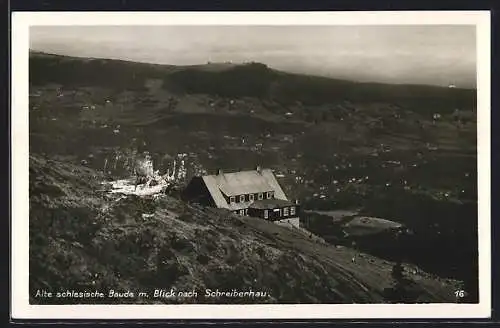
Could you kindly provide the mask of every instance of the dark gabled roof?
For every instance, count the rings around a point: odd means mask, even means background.
[[[238,209],[242,207],[236,203],[228,204],[224,196],[236,196],[244,194],[265,193],[263,192],[273,191],[276,199],[287,200],[287,198],[275,177],[273,173],[270,169],[263,169],[258,172],[257,170],[243,171],[202,176],[202,178],[218,208]]]
[[[258,209],[271,209],[294,205],[295,204],[287,200],[277,199],[264,199],[266,200],[261,200],[255,201],[251,204],[250,204],[249,208]]]

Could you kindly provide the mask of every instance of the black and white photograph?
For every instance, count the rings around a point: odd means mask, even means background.
[[[328,16],[294,13],[287,22],[286,16],[247,14],[188,20],[141,16],[125,20],[126,14],[60,16],[38,13],[23,21],[13,60],[13,108],[13,194],[13,233],[20,256],[13,268],[22,290],[12,296],[43,317],[43,304],[58,314],[60,305],[95,305],[113,312],[113,305],[130,305],[143,317],[143,308],[182,308],[180,317],[246,317],[245,307],[231,316],[229,305],[248,306],[255,318],[283,305],[292,317],[305,313],[299,306],[322,309],[324,317],[336,317],[348,305],[351,317],[386,315],[399,306],[416,308],[416,316],[465,315],[470,308],[481,316],[489,316],[489,226],[489,109],[489,54],[480,50],[489,39],[489,14],[476,12],[441,21],[440,15],[393,19],[352,13]],[[93,315],[90,307],[79,316]],[[435,310],[422,315],[418,308]]]

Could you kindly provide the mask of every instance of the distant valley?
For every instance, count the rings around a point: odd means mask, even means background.
[[[63,274],[64,256],[74,257],[72,242],[78,242],[85,233],[85,248],[95,250],[82,256],[84,267],[105,247],[113,248],[113,269],[100,262],[110,285],[121,281],[115,274],[128,265],[139,268],[155,267],[162,256],[169,258],[172,277],[188,287],[191,280],[204,287],[215,287],[223,275],[212,278],[203,274],[204,259],[194,268],[171,263],[187,263],[202,254],[196,250],[213,242],[203,227],[203,215],[179,203],[172,194],[155,205],[147,201],[119,201],[106,199],[98,193],[98,182],[130,176],[129,158],[146,151],[152,156],[154,168],[162,172],[184,170],[178,181],[180,187],[193,175],[211,172],[222,167],[226,170],[252,169],[256,165],[273,168],[288,196],[299,199],[306,211],[300,219],[307,229],[327,241],[327,246],[311,246],[312,241],[277,228],[276,233],[285,239],[273,238],[274,229],[251,219],[237,219],[229,224],[220,212],[205,212],[217,238],[229,237],[227,244],[213,245],[218,263],[229,276],[226,254],[243,257],[241,270],[256,270],[272,259],[277,248],[304,254],[304,263],[290,269],[293,282],[300,286],[300,276],[312,269],[307,283],[313,285],[316,277],[330,277],[329,285],[334,296],[293,295],[292,289],[274,289],[283,293],[272,301],[384,302],[383,291],[375,287],[378,274],[389,283],[391,262],[399,259],[426,272],[419,289],[422,302],[453,301],[453,291],[460,283],[474,295],[477,289],[477,201],[476,90],[416,85],[398,85],[363,83],[275,71],[262,64],[177,66],[157,65],[102,59],[86,59],[30,52],[30,188],[37,186],[40,196],[30,199],[30,214],[37,218],[30,221],[30,243],[42,243],[44,257],[52,260],[50,269],[43,268],[43,258],[34,256],[33,265],[41,270],[43,276],[30,278],[34,289],[61,278],[76,284],[77,271]],[[160,256],[154,242],[144,244],[145,253],[125,264],[118,256],[128,256],[127,246],[112,238],[114,246],[97,245],[113,235],[143,240],[146,226],[128,211],[144,205],[143,213],[172,211],[192,226],[186,236],[202,234],[205,239],[192,245],[181,246]],[[391,233],[344,236],[345,225],[326,213],[343,210],[352,211],[363,216],[382,218],[402,225],[412,233],[399,240]],[[63,228],[51,227],[51,219],[59,210],[70,216],[82,217],[82,225],[72,221],[66,229],[75,233],[66,236]],[[350,258],[360,251],[376,267],[361,278]],[[266,254],[258,258],[232,242],[239,238],[234,230]],[[128,272],[126,284],[142,284],[160,271],[145,269],[143,279]],[[111,213],[123,215],[123,224],[132,224],[137,230],[122,227],[100,208],[110,201]],[[148,232],[148,237],[167,245],[173,238],[170,232]],[[107,218],[90,231],[80,231],[97,212]],[[66,245],[63,253],[43,242],[41,236],[48,233],[57,243]],[[354,282],[338,288],[352,275],[368,290],[358,293]],[[340,258],[338,262],[328,260],[330,251]],[[46,187],[39,185],[44,176],[50,177]],[[52,170],[51,166],[63,168],[63,176]],[[79,174],[95,182],[86,184]],[[43,194],[55,196],[52,204]],[[154,260],[143,258],[152,251]],[[169,219],[164,212],[157,217]],[[79,196],[87,199],[78,204]]]

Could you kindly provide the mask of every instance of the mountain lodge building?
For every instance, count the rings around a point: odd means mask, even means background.
[[[183,192],[182,196],[183,200],[207,206],[221,208],[225,208],[239,215],[246,215],[276,222],[285,222],[299,227],[299,206],[297,202],[289,201],[286,196],[273,173],[270,169],[263,169],[258,166],[255,170],[243,171],[228,173],[218,170],[217,174],[193,177]]]

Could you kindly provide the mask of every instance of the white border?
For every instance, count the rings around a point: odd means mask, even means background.
[[[12,145],[12,303],[11,314],[13,319],[331,319],[353,319],[382,318],[390,319],[413,318],[488,318],[491,314],[491,248],[490,223],[490,11],[484,11],[407,11],[403,12],[198,12],[13,12],[12,17]],[[479,245],[480,304],[424,304],[406,305],[373,304],[363,305],[359,304],[339,305],[332,304],[296,305],[88,305],[30,305],[28,300],[29,228],[28,164],[29,144],[28,98],[29,27],[33,25],[67,26],[72,25],[433,25],[476,25],[477,37],[478,136]]]

